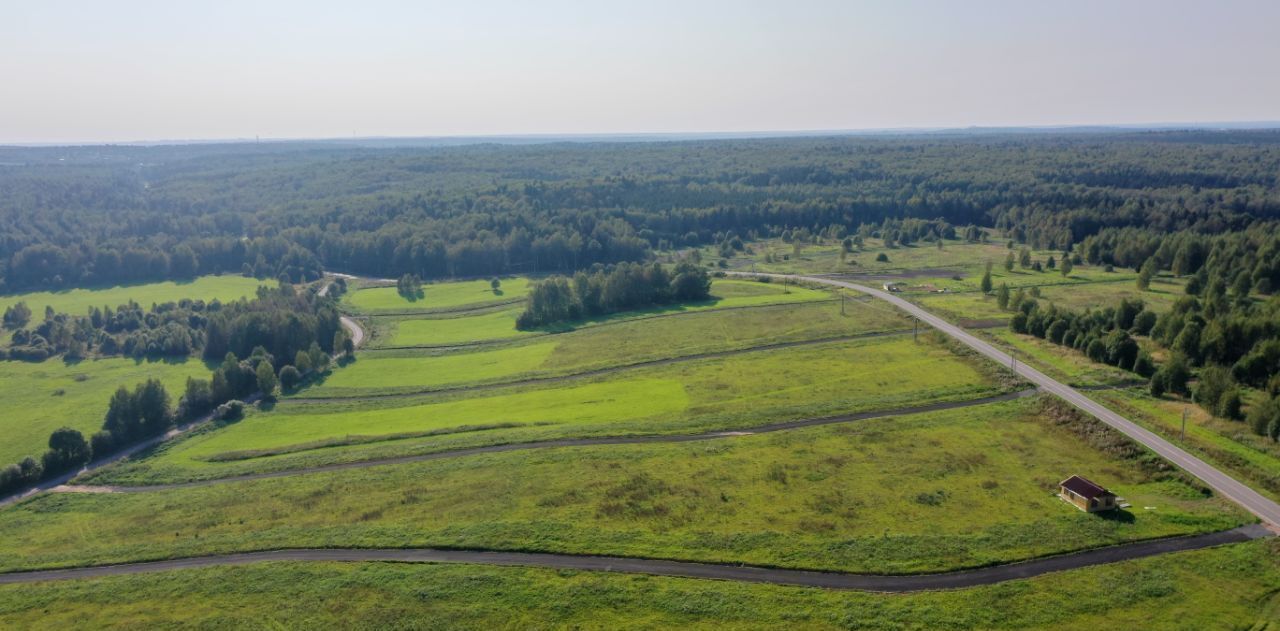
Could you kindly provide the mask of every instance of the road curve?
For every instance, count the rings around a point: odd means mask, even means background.
[[[365,339],[365,332],[355,319],[344,315],[339,317],[341,324],[348,330],[354,345],[357,349],[362,345]]]
[[[1123,417],[1069,386],[1051,378],[1024,363],[1018,363],[1008,354],[953,324],[904,299],[887,292],[854,283],[821,277],[790,275],[729,272],[736,275],[781,278],[817,283],[849,289],[870,295],[888,302],[991,359],[1013,369],[1015,373],[1121,432],[1197,478],[1218,493],[1232,500],[1262,520],[1274,526],[1280,525],[1280,505],[1154,433]]]
[[[943,402],[910,407],[817,418],[802,419],[749,427],[738,430],[722,430],[697,434],[648,435],[545,440],[521,443],[508,443],[389,458],[339,463],[310,467],[241,475],[189,482],[135,486],[105,485],[61,485],[50,490],[63,493],[135,493],[192,488],[234,482],[268,479],[318,473],[411,463],[494,453],[535,449],[663,443],[693,442],[775,432],[801,428],[895,416],[901,416],[971,407],[1016,399],[1036,394],[1035,388],[1021,391],[968,400]]]
[[[879,592],[904,592],[966,588],[1038,576],[1043,574],[1246,541],[1271,535],[1267,529],[1256,524],[1216,533],[1143,541],[1002,565],[945,573],[889,576],[785,569],[754,566],[675,561],[643,558],[490,551],[427,549],[297,549],[241,553],[125,564],[0,574],[0,585],[89,578],[274,561],[460,563],[613,572]]]
[[[348,330],[350,336],[355,347],[358,348],[362,345],[365,339],[365,333],[363,329],[355,319],[341,314],[340,319],[341,325]],[[327,296],[329,291],[334,284],[330,282],[321,287],[318,293],[321,296]],[[344,274],[334,273],[330,272],[329,275],[342,278],[348,280],[354,280],[356,277]]]

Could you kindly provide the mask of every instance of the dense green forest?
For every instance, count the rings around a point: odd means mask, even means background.
[[[409,147],[298,143],[140,147],[0,148],[0,288],[5,291],[189,277],[202,273],[235,272],[299,282],[316,278],[323,268],[389,277],[411,273],[423,278],[571,271],[599,264],[644,260],[653,250],[780,234],[789,227],[820,231],[912,218],[1003,229],[1014,239],[1034,246],[1067,249],[1106,229],[1134,228],[1157,234],[1180,231],[1203,235],[1240,230],[1280,217],[1280,133],[1272,131],[812,138],[662,142]]]

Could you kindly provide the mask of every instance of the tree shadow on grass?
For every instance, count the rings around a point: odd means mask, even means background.
[[[1135,515],[1131,512],[1124,509],[1117,508],[1112,510],[1094,513],[1092,514],[1103,520],[1117,523],[1130,524],[1135,521]]]

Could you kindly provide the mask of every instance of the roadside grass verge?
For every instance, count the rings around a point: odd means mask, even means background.
[[[1280,500],[1280,447],[1263,437],[1252,434],[1246,423],[1213,417],[1192,402],[1169,399],[1155,399],[1144,390],[1130,388],[1118,390],[1093,392],[1088,396],[1180,444],[1208,462],[1229,472],[1234,476],[1250,482],[1252,487],[1271,498]],[[1188,412],[1185,443],[1181,440],[1182,413],[1185,408]]]
[[[1272,539],[1046,575],[1033,579],[963,590],[893,595],[650,576],[508,567],[385,563],[275,563],[28,585],[0,586],[0,625],[12,628],[91,626],[314,629],[350,626],[356,621],[372,629],[422,625],[439,628],[545,628],[612,629],[630,627],[701,629],[956,629],[1173,628],[1196,629],[1263,629],[1280,623],[1275,593],[1280,589],[1280,551]]]
[[[931,572],[995,564],[1149,538],[1219,530],[1252,521],[1235,507],[1149,465],[1142,459],[1085,447],[1070,427],[1044,420],[1039,400],[1026,399],[987,406],[726,439],[722,441],[572,448],[486,454],[469,457],[137,494],[50,494],[0,512],[0,567],[11,569],[112,562],[282,547],[443,547],[636,556],[876,573]],[[1135,509],[1107,515],[1083,513],[1055,496],[1058,481],[1073,473],[1085,474],[1130,500]]]
[[[1081,311],[1087,309],[1114,306],[1122,299],[1141,300],[1147,309],[1160,313],[1169,310],[1177,299],[1184,295],[1182,279],[1164,277],[1153,280],[1150,291],[1139,291],[1132,280],[1127,278],[1118,281],[1073,283],[1066,285],[1050,285],[1042,288],[1042,302]],[[959,293],[931,294],[912,295],[912,299],[923,307],[954,321],[961,320],[1001,320],[1007,322],[1013,313],[999,308],[994,295],[984,295],[977,291]],[[1001,281],[993,280],[998,288]]]

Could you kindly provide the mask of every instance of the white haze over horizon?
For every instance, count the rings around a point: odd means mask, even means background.
[[[1019,2],[1010,0],[877,2],[800,0],[785,2],[400,2],[242,1],[208,3],[125,0],[98,2],[0,0],[0,143],[55,143],[192,139],[673,133],[1280,121],[1280,36],[1280,1]]]

